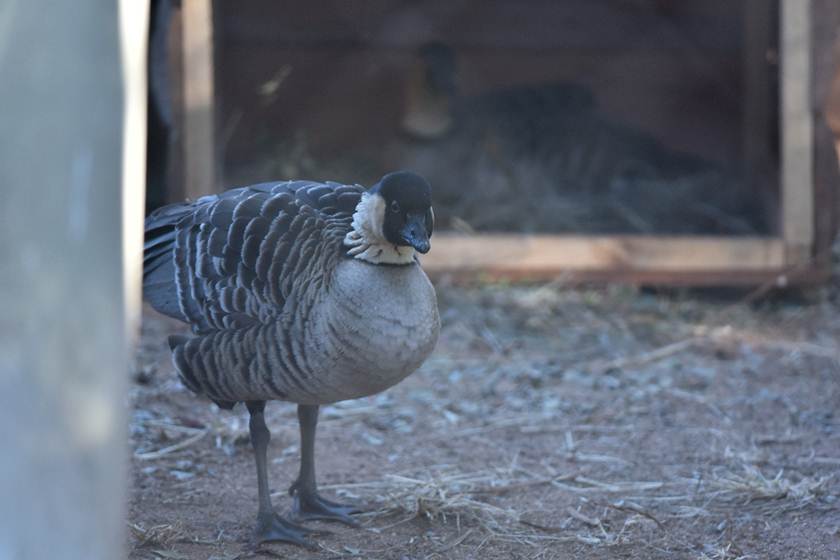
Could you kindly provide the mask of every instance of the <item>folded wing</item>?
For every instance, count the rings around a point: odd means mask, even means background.
[[[314,275],[305,273],[309,267],[322,267],[320,279],[329,279],[328,261],[340,258],[343,238],[351,227],[352,215],[363,191],[361,186],[301,181],[290,181],[281,183],[268,183],[229,190],[221,194],[206,196],[191,202],[170,205],[153,212],[145,221],[144,274],[144,297],[158,311],[188,323],[199,333],[241,328],[270,321],[283,309],[296,282]]]

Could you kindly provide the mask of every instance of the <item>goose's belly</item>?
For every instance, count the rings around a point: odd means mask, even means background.
[[[319,377],[322,382],[318,393],[323,402],[331,402],[375,394],[396,384],[418,368],[432,351],[437,341],[440,327],[435,290],[419,265],[395,266],[372,265],[355,260],[341,262],[331,283],[332,289],[326,300],[321,321],[325,344],[324,360]]]

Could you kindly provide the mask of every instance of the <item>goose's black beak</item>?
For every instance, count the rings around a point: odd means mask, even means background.
[[[427,253],[430,249],[429,235],[426,229],[424,214],[408,214],[405,225],[400,231],[400,235],[407,245],[409,245],[422,254]]]

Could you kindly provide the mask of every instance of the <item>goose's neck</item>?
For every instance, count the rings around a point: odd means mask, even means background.
[[[353,214],[352,229],[344,238],[344,245],[348,248],[347,255],[357,259],[375,264],[409,264],[415,261],[415,249],[411,247],[394,245],[385,238],[383,231],[385,208],[385,202],[381,195],[374,193],[364,192]]]
[[[423,68],[412,73],[407,83],[404,101],[405,105],[401,123],[402,130],[411,137],[422,140],[438,139],[449,133],[453,126],[452,110],[453,106],[453,95],[440,91],[428,83],[427,70]]]

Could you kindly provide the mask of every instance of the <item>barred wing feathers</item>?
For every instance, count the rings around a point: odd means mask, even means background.
[[[243,328],[259,323],[267,323],[282,311],[294,286],[301,281],[320,283],[328,281],[331,270],[341,257],[343,239],[352,226],[352,215],[363,191],[361,186],[303,181],[291,181],[280,183],[267,183],[229,190],[221,194],[202,197],[193,202],[170,205],[153,212],[145,221],[144,274],[144,296],[157,311],[189,323],[197,334]]]

